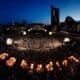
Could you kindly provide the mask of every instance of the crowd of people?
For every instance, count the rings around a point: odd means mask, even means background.
[[[2,52],[4,53],[0,53],[0,79],[3,80],[77,80],[75,79],[80,80],[80,61],[79,57],[77,57],[73,55],[70,56],[62,60],[62,61],[56,60],[52,59],[54,60],[48,60],[48,62],[42,62],[44,63],[40,62],[32,61],[31,60],[26,58],[27,57],[22,57],[21,59],[21,57],[17,55],[17,56],[10,53]]]
[[[14,48],[21,50],[29,50],[42,51],[50,51],[48,50],[52,49],[62,46],[63,44],[61,40],[58,40],[58,39],[51,36],[47,37],[49,36],[38,36],[26,35],[26,37],[24,36],[20,36],[20,39],[18,36],[18,39],[15,39],[13,44]]]
[[[73,40],[68,43],[64,43],[63,45],[64,36],[57,36],[56,34],[51,36],[52,35],[38,35],[28,34],[24,36],[23,35],[13,36],[15,37],[8,36],[10,37],[14,40],[13,41],[12,45],[9,45],[1,43],[0,48],[0,80],[80,80],[80,49],[79,50],[80,46],[79,43],[80,41],[76,40],[78,41],[71,39]],[[56,35],[56,37],[54,36]]]

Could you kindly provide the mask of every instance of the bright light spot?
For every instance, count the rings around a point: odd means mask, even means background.
[[[23,31],[23,35],[26,35],[26,31]]]
[[[51,61],[48,63],[52,66],[53,66],[53,62]]]
[[[33,69],[34,68],[34,64],[32,63],[31,62],[30,69]]]
[[[52,35],[54,33],[50,32],[49,31],[49,35]]]
[[[62,65],[67,66],[68,62],[69,61],[65,59],[64,61],[63,59]]]
[[[9,56],[8,53],[1,53],[0,56],[0,60],[5,60],[5,58]]]
[[[64,37],[64,42],[69,42],[70,40],[70,38],[66,37],[65,39]]]
[[[77,59],[73,60],[77,63],[79,63],[79,60]]]
[[[16,58],[15,57],[11,57],[10,59],[14,64],[16,62]]]
[[[13,44],[13,40],[11,38],[7,38],[6,43],[8,45],[12,45]]]
[[[42,64],[38,64],[37,67],[37,72],[41,72],[42,70],[43,65]]]
[[[6,65],[9,67],[13,67],[16,62],[16,58],[14,57],[9,58],[11,59],[6,60]]]
[[[71,56],[67,59],[73,60],[77,63],[79,63],[79,59],[75,58],[77,57]]]
[[[56,61],[56,66],[59,67],[60,67],[60,65],[58,61]]]
[[[44,31],[47,32],[46,28]]]
[[[50,63],[45,66],[45,67],[47,71],[53,71],[53,65],[51,65],[52,63],[50,65]]]
[[[28,29],[28,33],[29,32],[32,30]]]
[[[21,62],[20,67],[23,67],[21,68],[26,69],[28,65],[26,61],[26,60],[23,59]]]

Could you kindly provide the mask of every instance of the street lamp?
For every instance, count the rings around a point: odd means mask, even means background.
[[[6,44],[8,45],[12,45],[13,43],[13,39],[9,38],[6,39]]]
[[[26,31],[23,31],[23,35],[26,35]]]
[[[50,31],[49,34],[50,35],[54,34]]]

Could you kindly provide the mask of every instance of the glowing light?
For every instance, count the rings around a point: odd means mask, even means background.
[[[49,31],[49,35],[52,35],[54,33],[50,32]]]
[[[77,57],[71,56],[69,57],[68,58],[68,59],[73,60],[77,63],[79,63],[79,59],[75,58]]]
[[[16,62],[16,58],[15,57],[11,57],[10,59],[14,64]]]
[[[6,65],[9,67],[13,67],[13,66],[16,62],[16,58],[14,57],[12,57],[8,60],[6,60]]]
[[[53,65],[50,65],[53,63],[49,64],[51,63],[48,64],[45,66],[47,71],[53,71]]]
[[[63,59],[62,65],[67,66],[68,62],[69,61],[65,59],[64,61]]]
[[[60,67],[60,65],[58,61],[56,61],[56,66]]]
[[[53,62],[51,61],[48,63],[52,66],[53,66]]]
[[[73,60],[77,63],[79,63],[79,60],[77,59]]]
[[[66,37],[65,39],[64,37],[64,42],[70,42],[70,38]]]
[[[28,33],[29,32],[32,30],[28,29]]]
[[[34,68],[34,64],[32,63],[31,62],[30,69],[33,69]]]
[[[46,28],[44,31],[47,32]]]
[[[71,56],[67,58],[70,59],[70,60],[74,58],[74,56]]]
[[[7,38],[6,43],[8,45],[12,45],[13,43],[13,39],[9,38]]]
[[[26,35],[27,34],[26,31],[23,31],[23,35]]]
[[[27,65],[26,60],[23,59],[21,62],[20,67],[23,67],[21,68],[26,69],[28,64]]]
[[[42,70],[42,64],[38,64],[37,67],[37,72],[41,72]]]
[[[1,54],[0,55],[0,60],[5,60],[5,58],[9,56],[8,53],[3,53]]]

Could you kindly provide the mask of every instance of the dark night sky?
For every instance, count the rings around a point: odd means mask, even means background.
[[[10,20],[19,21],[21,22],[23,20],[27,20],[29,22],[37,22],[46,24],[50,24],[50,5],[52,4],[57,7],[60,8],[60,21],[64,21],[65,17],[67,16],[71,16],[76,20],[80,20],[80,0],[0,0],[0,23],[6,23],[12,21]]]

